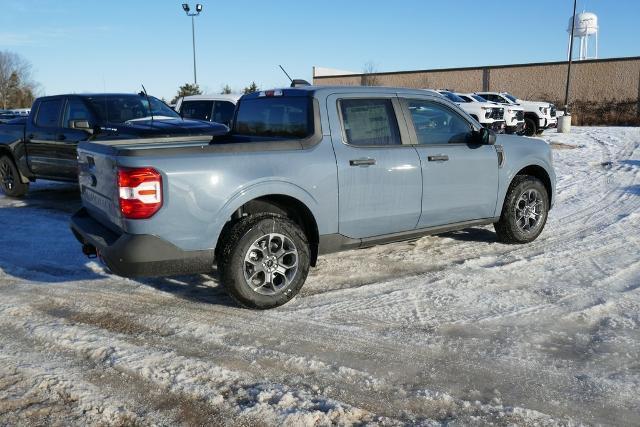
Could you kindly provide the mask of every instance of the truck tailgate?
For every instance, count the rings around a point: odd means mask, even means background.
[[[122,228],[122,218],[119,207],[116,157],[108,152],[99,152],[78,148],[79,174],[79,183],[83,205],[91,216],[99,220],[108,227],[118,231]]]

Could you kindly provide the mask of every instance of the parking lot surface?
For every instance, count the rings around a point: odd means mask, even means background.
[[[194,424],[386,424],[463,425],[492,423],[529,425],[590,424],[639,425],[640,417],[640,128],[574,128],[570,135],[548,131],[541,137],[552,145],[558,181],[556,202],[542,236],[530,245],[512,246],[497,243],[491,226],[321,257],[299,296],[283,307],[265,312],[240,309],[220,289],[215,271],[209,275],[132,281],[106,273],[99,263],[86,259],[68,228],[68,217],[80,204],[77,186],[43,182],[34,185],[25,200],[0,199],[0,424],[33,423]]]

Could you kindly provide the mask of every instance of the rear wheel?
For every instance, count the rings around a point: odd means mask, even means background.
[[[257,309],[266,309],[279,306],[287,302],[297,294],[305,281],[309,270],[310,262],[309,245],[305,235],[299,226],[284,216],[269,213],[248,216],[232,225],[222,238],[221,247],[218,253],[218,266],[221,282],[233,298],[245,307]]]
[[[494,226],[499,241],[510,244],[521,243],[528,243],[536,239],[542,231],[546,223],[549,207],[549,200],[547,190],[540,180],[532,176],[518,175],[514,179],[506,195],[500,219]]]
[[[538,127],[535,120],[531,118],[527,117],[525,119],[525,124],[524,135],[528,136],[532,136],[536,134],[538,131]]]
[[[20,197],[25,195],[28,191],[29,185],[22,182],[21,177],[16,166],[11,158],[7,155],[0,157],[0,188],[7,196],[14,197]]]

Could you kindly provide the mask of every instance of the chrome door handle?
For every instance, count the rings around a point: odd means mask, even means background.
[[[354,159],[349,161],[350,166],[369,166],[377,164],[375,159],[365,158],[367,159]]]
[[[436,155],[432,156],[428,156],[428,161],[432,162],[437,161],[448,161],[449,159],[448,155]]]

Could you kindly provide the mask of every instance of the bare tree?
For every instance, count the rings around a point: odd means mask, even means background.
[[[3,109],[12,108],[30,107],[35,97],[36,85],[31,78],[31,64],[24,58],[16,53],[8,51],[0,51],[0,105]]]
[[[361,86],[379,86],[380,84],[378,77],[376,75],[377,70],[375,65],[371,60],[365,64],[363,68],[363,72],[361,78]]]

